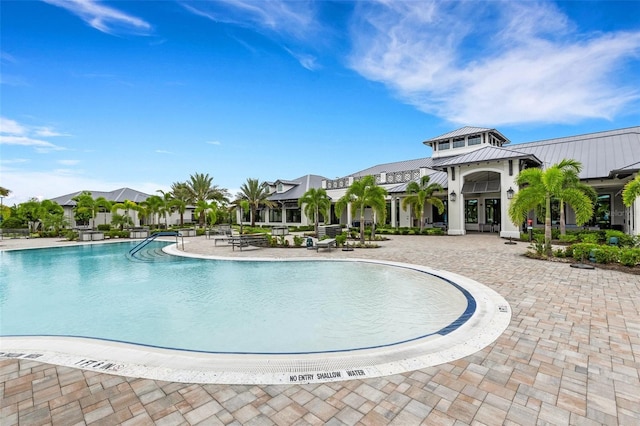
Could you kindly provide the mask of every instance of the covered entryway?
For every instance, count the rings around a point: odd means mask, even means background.
[[[464,206],[465,231],[490,232],[499,232],[501,227],[501,180],[500,173],[489,171],[478,171],[470,174],[466,176],[461,191],[463,196]]]

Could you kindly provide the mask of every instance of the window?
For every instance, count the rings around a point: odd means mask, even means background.
[[[450,145],[449,141],[445,142],[440,142],[438,146],[439,146],[439,150],[444,150],[449,149]]]
[[[283,187],[282,183],[279,183],[277,186],[277,192],[279,193],[283,191]]]
[[[289,223],[301,223],[301,210],[302,209],[299,208],[295,209],[286,209],[286,222]]]
[[[479,135],[473,135],[468,138],[468,144],[469,146],[481,144],[481,136]]]
[[[465,223],[478,223],[478,199],[470,199],[465,201]]]
[[[465,146],[465,138],[463,137],[459,137],[461,138],[457,138],[453,139],[453,148],[460,148]]]
[[[275,209],[273,208],[269,210],[269,222],[282,222],[282,210],[279,208]]]
[[[433,222],[436,223],[441,222],[446,224],[447,222],[448,202],[449,201],[445,199],[443,200],[442,200],[445,207],[445,209],[442,214],[440,214],[436,206],[432,206],[432,212]]]

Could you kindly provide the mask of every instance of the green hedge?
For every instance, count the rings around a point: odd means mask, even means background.
[[[640,264],[640,248],[620,247],[594,243],[579,243],[571,246],[565,250],[565,256],[569,257],[569,250],[571,250],[571,254],[573,258],[580,261],[587,260],[591,260],[601,264],[615,263],[619,263],[623,265],[633,267]]]

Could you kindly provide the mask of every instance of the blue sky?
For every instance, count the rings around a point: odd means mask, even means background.
[[[4,204],[20,203],[32,197],[50,198],[83,189],[107,191],[126,186],[152,194],[196,172],[210,174],[216,184],[235,194],[247,177],[264,180],[291,179],[311,173],[334,179],[380,163],[427,157],[432,153],[420,142],[466,125],[497,128],[515,143],[640,125],[640,1],[503,2],[497,1],[404,2],[156,1],[1,1],[0,6],[0,185],[13,191]]]

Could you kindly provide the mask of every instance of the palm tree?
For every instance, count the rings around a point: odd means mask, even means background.
[[[159,214],[161,209],[164,204],[164,199],[157,195],[152,195],[139,204],[146,208],[148,216],[150,217],[150,225],[154,226],[155,222],[155,217]]]
[[[140,211],[140,207],[134,202],[126,199],[123,203],[115,203],[111,206],[111,210],[115,218],[118,210],[124,210],[125,214],[124,213],[123,218],[119,223],[121,227],[125,224],[128,225],[133,224],[132,218],[129,215],[129,210]]]
[[[627,183],[624,188],[622,194],[624,206],[630,207],[636,199],[640,197],[640,174],[632,180]]]
[[[374,213],[374,220],[378,215],[381,221],[386,217],[386,202],[385,198],[387,191],[383,188],[377,185],[373,176],[365,176],[359,180],[355,181],[347,190],[344,196],[339,199],[336,205],[336,211],[339,216],[344,208],[350,204],[360,213],[360,241],[364,245],[365,237],[365,218],[364,214],[367,207],[372,208]]]
[[[442,191],[443,189],[440,184],[434,183],[429,184],[430,178],[429,176],[424,176],[420,179],[420,183],[413,181],[408,184],[406,192],[409,194],[402,200],[402,208],[406,211],[407,206],[411,206],[413,212],[420,220],[420,230],[422,233],[424,226],[424,222],[425,204],[428,203],[435,205],[441,215],[444,211],[445,207],[441,199],[433,196],[433,192]]]
[[[91,221],[91,229],[94,230],[95,228],[95,218],[98,212],[99,208],[96,204],[96,202],[93,198],[91,192],[84,191],[71,199],[77,203],[74,209],[77,217],[86,217],[88,215]]]
[[[585,203],[586,201],[584,197],[580,195],[580,191],[591,201],[591,209],[581,209],[582,214],[590,213],[588,217],[581,223],[586,223],[591,217],[593,213],[593,205],[597,197],[597,192],[591,186],[583,184],[580,180],[578,175],[582,169],[582,165],[579,161],[565,159],[556,165],[561,169],[563,176],[563,183],[556,196],[559,203],[559,213],[560,235],[566,235],[565,207],[565,203],[571,205]],[[574,208],[577,216],[578,211]]]
[[[103,212],[110,212],[111,210],[112,202],[101,196],[96,199],[95,198],[96,218],[98,213],[102,211]],[[106,213],[105,215],[105,226],[106,224]]]
[[[258,179],[248,178],[246,182],[241,185],[240,192],[235,196],[240,200],[246,200],[249,204],[251,222],[251,226],[254,227],[256,214],[258,209],[261,205],[269,207],[272,207],[276,204],[268,199],[269,195],[269,187],[264,182],[260,183]]]
[[[210,177],[208,174],[196,173],[190,176],[190,180],[186,182],[186,186],[188,189],[191,203],[196,204],[200,201],[209,201],[213,200],[221,202],[228,201],[228,193],[226,189],[220,188],[216,185],[213,185],[213,177]],[[200,226],[204,226],[205,217],[204,212],[200,212],[199,221]]]
[[[178,211],[180,215],[180,226],[182,227],[184,224],[184,214],[186,211],[187,206],[190,201],[191,192],[188,185],[183,182],[174,182],[171,186],[171,191],[167,194],[171,196],[170,197],[169,206],[172,211]]]
[[[301,206],[304,204],[304,211],[305,215],[315,222],[315,234],[318,235],[319,217],[322,214],[326,221],[330,216],[331,200],[327,194],[326,190],[322,188],[310,188],[298,201],[298,205]]]
[[[203,215],[209,219],[209,224],[213,225],[217,219],[217,212],[218,206],[215,201],[208,203],[203,200],[197,202],[196,207],[194,213],[198,215]]]
[[[157,190],[162,194],[161,200],[162,198],[162,203],[159,209],[159,213],[165,220],[165,229],[168,229],[168,221],[167,216],[173,212],[173,208],[171,204],[173,197],[171,192],[165,192],[161,190]]]
[[[577,189],[572,191],[568,185],[567,170],[575,169],[575,165],[566,159],[544,170],[537,168],[526,169],[519,173],[515,181],[521,188],[511,201],[508,212],[509,216],[513,223],[521,223],[526,219],[528,212],[544,205],[545,219],[545,229],[544,242],[546,254],[551,256],[551,199],[561,197],[574,207],[576,214],[576,224],[581,225],[587,222],[593,214],[593,205],[590,198],[583,192]]]

